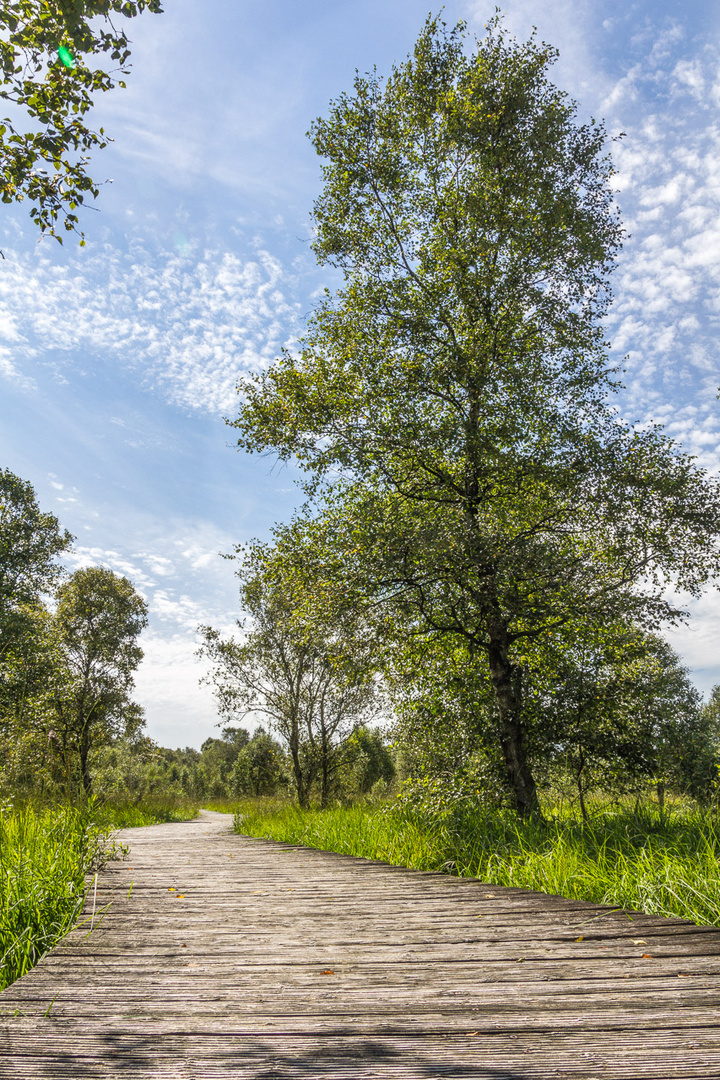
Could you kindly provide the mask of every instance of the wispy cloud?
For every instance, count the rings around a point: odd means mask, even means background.
[[[184,634],[165,635],[153,631],[143,635],[144,660],[136,675],[136,699],[152,713],[152,737],[162,745],[174,747],[188,745],[199,747],[204,738],[220,735],[215,727],[218,719],[210,688],[200,684],[200,679],[207,671],[207,666],[196,655],[196,641]]]
[[[186,523],[154,538],[144,535],[142,547],[114,547],[78,545],[64,559],[70,571],[89,566],[102,566],[128,578],[148,603],[152,625],[164,623],[168,632],[194,632],[199,624],[209,622],[225,629],[232,626],[238,614],[238,591],[232,563],[219,557],[219,552],[231,548],[231,538],[208,523]]]
[[[607,107],[628,135],[615,150],[619,196],[629,234],[614,283],[616,300],[607,326],[617,355],[628,354],[624,404],[637,421],[657,420],[710,470],[720,470],[720,410],[715,396],[720,382],[720,360],[717,336],[720,319],[720,132],[713,92],[720,69],[720,53],[708,46],[693,54],[678,26],[661,32],[643,58],[608,96]]]
[[[151,719],[151,736],[165,745],[196,745],[213,732],[218,715],[210,690],[200,685],[200,680],[207,672],[207,663],[195,655],[200,641],[196,627],[209,623],[226,634],[233,632],[239,611],[233,564],[218,558],[218,551],[230,548],[230,538],[208,524],[187,523],[154,539],[146,537],[143,547],[123,549],[95,546],[79,546],[65,559],[70,571],[87,566],[102,566],[129,578],[148,604],[150,621],[140,640],[145,655],[136,674],[136,699],[147,711]]]
[[[298,331],[300,304],[294,297],[295,279],[279,260],[259,245],[243,258],[229,251],[205,251],[199,255],[175,252],[158,256],[136,243],[125,254],[110,245],[91,254],[76,253],[62,263],[42,249],[26,256],[8,251],[0,281],[0,374],[28,379],[37,362],[54,366],[60,375],[68,367],[86,368],[94,362],[119,364],[135,372],[142,386],[153,388],[178,406],[218,413],[233,409],[236,385],[246,372],[265,366]]]

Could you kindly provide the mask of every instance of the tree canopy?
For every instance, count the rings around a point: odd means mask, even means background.
[[[69,548],[73,538],[67,530],[62,530],[55,515],[40,510],[32,484],[17,477],[9,469],[0,469],[0,656],[6,651],[13,637],[13,627],[17,628],[27,606],[36,606],[43,595],[51,593],[60,576],[59,556]]]
[[[88,795],[93,787],[89,768],[89,753],[94,744],[115,734],[129,734],[143,726],[142,713],[132,700],[133,674],[144,655],[136,640],[147,623],[147,606],[128,579],[101,567],[90,567],[75,572],[58,590],[56,611],[53,618],[53,630],[62,660],[51,700],[64,753],[76,756],[84,790]]]
[[[292,566],[265,545],[257,543],[239,549],[242,606],[251,619],[249,628],[239,621],[240,639],[225,637],[211,627],[200,627],[204,642],[200,651],[214,666],[207,680],[213,685],[222,718],[243,718],[250,712],[265,715],[287,746],[291,758],[295,788],[301,806],[308,805],[313,784],[319,780],[321,806],[327,804],[334,775],[342,764],[345,740],[355,726],[372,716],[377,695],[372,666],[342,620],[315,621],[303,617],[302,595],[293,579]]]
[[[297,459],[308,475],[307,489],[317,500],[315,518],[298,523],[314,553],[317,574],[381,608],[408,634],[455,638],[485,658],[497,716],[497,737],[514,803],[521,814],[538,812],[537,790],[526,750],[531,714],[522,683],[529,656],[543,637],[622,619],[648,629],[683,615],[666,597],[669,583],[695,594],[720,571],[720,487],[656,429],[624,424],[612,406],[613,380],[602,323],[610,301],[609,277],[623,239],[612,186],[613,169],[603,124],[577,120],[577,107],[547,76],[557,54],[548,45],[512,40],[497,17],[471,53],[464,49],[464,31],[429,18],[412,54],[384,83],[377,75],[356,77],[353,94],[342,95],[312,128],[313,143],[324,159],[324,188],[314,210],[316,256],[342,272],[342,287],[319,302],[297,356],[287,352],[247,388],[236,426],[241,447]]]

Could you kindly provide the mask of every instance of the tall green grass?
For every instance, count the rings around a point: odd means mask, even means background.
[[[120,798],[111,798],[93,805],[91,815],[94,822],[112,828],[124,828],[145,826],[160,823],[185,821],[197,817],[199,809],[199,801],[188,797],[159,794],[155,795],[144,795],[138,802]]]
[[[101,803],[92,801],[86,806],[25,804],[0,808],[0,991],[29,970],[75,925],[82,909],[89,875],[101,867],[104,860],[118,851],[110,836],[115,829],[191,819],[198,814],[198,803],[190,799],[159,795],[145,797],[138,803],[117,799]]]
[[[712,817],[690,807],[678,805],[661,814],[651,806],[600,806],[586,825],[558,809],[542,822],[520,823],[509,815],[464,809],[429,815],[409,808],[361,806],[302,811],[295,806],[243,803],[236,813],[235,828],[241,833],[386,861],[393,864],[477,878],[491,884],[533,889],[574,899],[621,906],[659,915],[684,917],[699,924],[720,925],[720,833]]]
[[[75,923],[81,911],[86,887],[86,876],[100,864],[105,850],[108,830],[92,822],[90,810],[66,806],[45,808],[26,805],[18,808],[7,806],[0,809],[0,990],[29,970]]]

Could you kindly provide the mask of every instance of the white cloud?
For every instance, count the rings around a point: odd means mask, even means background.
[[[197,626],[209,623],[225,634],[232,634],[240,611],[233,564],[218,557],[218,551],[231,549],[231,538],[209,524],[198,522],[185,522],[167,527],[165,532],[152,537],[145,534],[141,545],[124,547],[78,546],[64,559],[70,571],[87,566],[103,566],[129,578],[149,605],[149,628],[142,634],[140,642],[145,654],[137,673],[135,699],[147,712],[147,734],[164,746],[199,745],[205,738],[218,735],[216,711],[210,690],[198,684],[208,666],[195,655],[199,643]]]
[[[664,635],[681,656],[684,662],[691,670],[694,682],[706,696],[713,686],[720,684],[720,592],[714,588],[698,599],[683,597],[680,602],[690,613],[691,617],[688,624],[666,630]]]
[[[697,101],[701,101],[705,95],[706,87],[706,78],[699,58],[679,60],[672,72],[672,79],[680,86],[676,87],[682,92],[687,89]]]
[[[615,148],[614,156],[619,172],[620,201],[629,233],[614,280],[615,303],[607,323],[616,356],[628,355],[623,408],[636,421],[654,420],[668,424],[668,432],[712,471],[720,470],[720,407],[715,397],[720,380],[716,316],[720,283],[720,131],[706,96],[697,92],[714,78],[719,59],[717,49],[706,47],[694,55],[680,28],[675,25],[646,45],[646,56],[633,67],[631,94],[625,76],[606,97],[612,124],[627,131],[627,138]]]
[[[149,633],[143,636],[144,659],[136,675],[136,700],[147,709],[149,722],[146,732],[160,744],[171,747],[190,745],[197,747],[208,737],[220,737],[217,725],[218,716],[209,687],[200,685],[200,678],[207,673],[207,665],[195,655],[197,645],[195,639],[185,635],[164,636],[157,633]]]
[[[14,351],[4,345],[0,345],[0,378],[16,384],[21,388],[27,390],[33,390],[37,387],[35,380],[23,374],[16,365]],[[1,325],[0,328],[0,341],[3,341],[3,333]]]
[[[297,333],[300,305],[293,297],[294,280],[277,259],[258,245],[245,259],[228,251],[205,251],[198,257],[173,253],[154,258],[139,244],[124,254],[108,244],[100,251],[74,254],[70,260],[60,264],[43,249],[24,256],[10,251],[0,279],[0,304],[6,315],[0,322],[0,375],[22,378],[20,365],[33,361],[54,365],[59,375],[66,365],[79,366],[78,353],[83,354],[82,368],[104,360],[136,372],[142,386],[157,389],[165,398],[183,407],[217,413],[233,410],[236,383],[249,371],[266,366]]]

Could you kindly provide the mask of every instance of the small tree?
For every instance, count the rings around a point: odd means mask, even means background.
[[[136,640],[147,623],[147,606],[128,579],[103,568],[93,568],[77,570],[58,590],[54,632],[62,662],[52,692],[56,737],[61,741],[64,753],[77,761],[83,788],[87,796],[92,792],[92,781],[89,769],[89,754],[92,746],[116,734],[129,736],[138,731],[143,723],[141,710],[132,702],[133,674],[144,655]]]
[[[259,726],[253,735],[240,750],[231,774],[230,783],[234,795],[253,795],[257,797],[274,794],[281,782],[285,769],[285,757],[281,747],[263,727]]]
[[[572,772],[583,817],[587,819],[586,796],[594,787],[609,791],[634,789],[650,780],[655,784],[661,808],[666,788],[700,795],[699,779],[718,750],[707,740],[700,707],[700,697],[674,650],[664,639],[622,622],[600,628],[576,627],[576,633],[553,645],[555,656],[538,655],[526,679],[540,720],[551,741],[548,756]]]
[[[47,742],[47,688],[53,681],[57,658],[49,628],[52,620],[44,602],[62,576],[59,558],[72,542],[71,534],[61,528],[55,515],[40,511],[32,485],[6,469],[0,469],[0,754],[5,781],[15,787],[41,788],[50,781],[53,770],[53,746]]]
[[[60,578],[61,570],[58,557],[70,547],[73,538],[67,530],[62,530],[56,517],[40,510],[33,487],[7,469],[0,469],[0,660],[10,647],[17,633],[22,635],[31,610],[39,605],[43,596],[51,592]]]
[[[200,653],[211,660],[215,668],[208,681],[214,686],[221,716],[226,719],[241,718],[252,712],[266,715],[289,749],[298,801],[303,808],[309,804],[312,785],[319,777],[321,805],[327,805],[333,775],[339,766],[339,746],[355,724],[361,722],[372,710],[376,692],[371,673],[354,655],[352,639],[343,632],[333,634],[303,621],[302,597],[288,577],[283,578],[283,564],[269,548],[257,544],[244,552],[239,572],[242,602],[253,623],[241,641],[225,637],[209,626],[199,628],[204,640]]]
[[[382,732],[377,729],[359,725],[351,733],[346,740],[343,748],[342,785],[345,794],[352,796],[369,794],[378,782],[382,782],[386,789],[396,776],[395,762]]]

